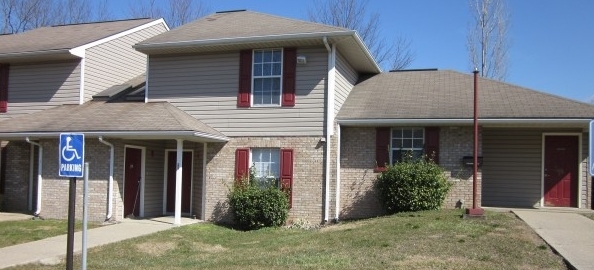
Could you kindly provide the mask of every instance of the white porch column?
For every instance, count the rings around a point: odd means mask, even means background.
[[[176,173],[175,197],[175,210],[174,225],[178,226],[181,225],[181,211],[182,181],[182,173],[183,167],[182,169],[183,159],[183,139],[177,139],[177,150]]]

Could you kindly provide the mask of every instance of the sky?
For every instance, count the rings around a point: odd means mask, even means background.
[[[584,102],[594,101],[594,0],[508,0],[507,5],[511,15],[509,34],[510,42],[508,75],[505,82],[539,91]],[[415,57],[408,69],[434,68],[454,70],[471,74],[474,67],[470,66],[466,45],[466,37],[471,18],[468,0],[369,0],[368,11],[380,13],[380,34],[390,40],[395,40],[399,35],[411,41],[411,49]],[[296,19],[307,20],[307,10],[313,6],[315,0],[203,0],[211,12],[244,9]],[[135,0],[109,0],[116,17],[125,18],[130,4]]]

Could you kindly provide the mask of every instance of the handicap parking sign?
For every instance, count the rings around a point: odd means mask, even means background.
[[[59,176],[64,177],[83,177],[84,151],[84,134],[66,133],[60,133],[59,154]]]

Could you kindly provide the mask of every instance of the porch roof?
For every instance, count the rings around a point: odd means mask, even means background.
[[[0,122],[0,139],[21,139],[25,137],[36,138],[57,138],[60,133],[82,133],[87,136],[96,137],[102,136],[106,137],[130,139],[181,139],[202,142],[221,142],[228,141],[227,137],[204,123],[167,102],[142,103],[138,102],[112,102],[92,101],[81,105],[64,105],[54,108],[5,120]]]
[[[401,124],[406,125],[464,125],[473,123],[473,102],[474,84],[473,75],[447,70],[418,70],[384,73],[376,75],[357,84],[351,92],[337,116],[337,121],[343,125],[376,125],[374,126]],[[531,126],[554,125],[560,127],[585,127],[594,116],[594,105],[585,103],[486,78],[478,78],[479,110],[478,114],[480,125],[499,126]]]

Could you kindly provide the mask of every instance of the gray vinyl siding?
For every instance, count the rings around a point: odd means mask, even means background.
[[[192,181],[191,216],[195,216],[200,219],[202,212],[203,172],[203,150],[204,144],[195,142],[184,141],[183,146],[184,151],[193,151],[192,170]],[[175,151],[176,147],[176,142],[172,140],[166,142],[166,150],[170,150]]]
[[[163,210],[164,173],[163,169],[164,163],[164,141],[156,140],[149,140],[147,141],[124,141],[124,145],[132,147],[145,147],[145,155],[144,204],[144,216],[148,217],[155,216],[162,216]],[[121,161],[123,165],[125,161],[125,155],[124,159]],[[123,190],[121,194],[125,194]]]
[[[11,118],[24,114],[28,114],[66,104],[79,104],[80,76],[80,60],[75,61],[71,61],[48,63],[22,64],[14,64],[10,66],[9,74],[8,97],[8,113],[0,113],[0,120]]]
[[[483,140],[483,153],[484,162],[482,168],[482,206],[505,207],[539,207],[541,198],[542,158],[542,143],[543,133],[554,132],[554,133],[575,132],[570,130],[516,129],[484,129]],[[585,182],[584,172],[582,174],[582,182]],[[582,150],[582,156],[586,155],[587,151]],[[582,142],[582,148],[586,147]],[[581,199],[585,200],[585,196]]]
[[[347,98],[351,90],[352,90],[358,79],[358,74],[352,67],[344,58],[340,53],[337,53],[336,66],[336,71],[335,98],[335,105],[334,107],[336,115],[340,109]]]
[[[237,101],[239,78],[239,52],[161,57],[150,57],[148,91],[149,101],[169,101],[174,105],[228,136],[299,136],[308,135],[319,136],[323,135],[325,88],[325,80],[327,73],[327,51],[322,48],[300,48],[297,53],[309,57],[306,65],[297,64],[296,79],[296,105],[292,107],[267,107],[237,108]]]
[[[146,55],[137,51],[132,48],[133,45],[161,33],[166,32],[166,28],[162,23],[152,26],[87,49],[85,63],[85,101],[92,99],[92,96],[114,85],[123,83],[132,78],[144,73],[146,69]]]

